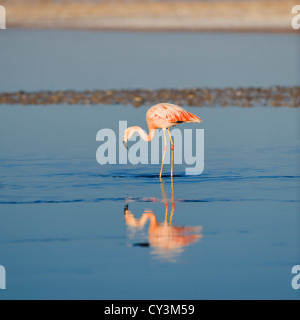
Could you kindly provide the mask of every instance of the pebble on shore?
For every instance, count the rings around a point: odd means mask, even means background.
[[[221,89],[217,88],[171,89],[149,90],[144,90],[140,89],[134,90],[111,90],[81,91],[61,91],[53,92],[49,91],[39,92],[29,92],[21,91],[9,93],[0,93],[0,104],[13,105],[13,104],[30,105],[57,105],[62,104],[75,105],[99,105],[103,104],[110,105],[118,104],[131,105],[138,107],[145,105],[152,105],[164,101],[181,105],[210,107],[219,106],[223,107],[230,106],[246,107],[259,106],[288,107],[300,107],[300,87],[272,87],[270,88],[225,88]]]

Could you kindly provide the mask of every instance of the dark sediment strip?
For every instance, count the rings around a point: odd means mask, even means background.
[[[246,107],[259,106],[288,107],[300,107],[300,87],[272,87],[270,88],[202,88],[180,89],[169,89],[149,90],[145,89],[127,90],[105,90],[83,91],[62,91],[26,92],[22,91],[10,93],[0,93],[0,105],[12,105],[16,104],[25,105],[57,105],[61,104],[78,105],[99,105],[103,104],[110,105],[120,104],[125,105],[132,105],[136,107],[153,105],[160,102],[167,102],[181,105],[210,107],[219,106],[223,107],[230,106]]]

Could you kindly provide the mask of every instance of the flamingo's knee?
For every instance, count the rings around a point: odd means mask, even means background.
[[[167,148],[169,147],[165,146],[164,151],[165,152],[169,149]]]
[[[171,149],[173,152],[175,148],[173,144],[172,144]]]

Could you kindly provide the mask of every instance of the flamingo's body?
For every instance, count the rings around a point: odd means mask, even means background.
[[[172,250],[182,248],[191,244],[202,238],[202,227],[180,227],[174,226],[166,221],[163,223],[158,223],[156,216],[152,210],[146,210],[143,214],[140,219],[136,219],[134,215],[126,208],[124,212],[125,216],[126,224],[132,227],[141,229],[144,227],[148,220],[150,220],[149,233],[149,241],[151,246],[167,250]]]
[[[129,209],[128,203],[125,207],[124,212],[126,224],[132,228],[142,230],[149,219],[150,222],[148,234],[149,245],[155,249],[152,252],[165,259],[175,259],[176,255],[183,251],[185,247],[196,242],[197,241],[202,238],[202,227],[200,226],[191,227],[183,226],[174,226],[172,222],[175,211],[175,204],[174,185],[173,178],[171,184],[172,194],[172,198],[168,199],[164,186],[164,182],[161,183],[162,194],[163,198],[162,199],[156,198],[146,198],[145,200],[148,204],[149,201],[154,203],[161,202],[165,204],[165,219],[163,223],[159,223],[156,216],[152,210],[145,210],[142,216],[138,220],[135,216]],[[172,202],[172,208],[170,216],[169,215],[169,202]]]
[[[188,112],[181,107],[173,104],[166,103],[162,103],[154,106],[149,109],[146,115],[146,119],[148,124],[149,129],[166,129],[177,125],[184,122],[191,123],[200,123],[202,120],[193,114]]]
[[[177,125],[181,123],[199,123],[203,121],[200,118],[193,114],[188,112],[181,107],[180,106],[168,103],[162,103],[155,105],[149,109],[146,115],[146,120],[148,125],[149,131],[149,135],[141,128],[137,126],[131,127],[125,130],[124,134],[123,143],[127,149],[127,141],[133,136],[135,132],[138,132],[141,137],[144,141],[150,142],[154,138],[156,129],[164,129],[165,145],[164,154],[161,168],[160,177],[161,178],[164,160],[167,149],[167,142],[166,137],[165,130],[168,129],[171,145],[172,153],[174,149],[174,147],[170,132],[170,128]],[[173,165],[170,173],[173,175]]]

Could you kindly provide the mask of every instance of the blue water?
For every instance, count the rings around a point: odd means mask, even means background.
[[[281,34],[181,33],[130,33],[124,32],[50,31],[40,30],[31,31],[9,30],[0,33],[0,68],[1,72],[0,83],[1,91],[32,90],[59,90],[128,89],[144,88],[148,89],[206,87],[275,86],[294,86],[300,84],[300,36],[295,34]]]
[[[99,129],[108,128],[118,131],[119,120],[127,120],[129,125],[139,125],[146,128],[145,114],[148,106],[137,108],[126,106],[71,106],[62,105],[49,107],[37,106],[0,106],[0,265],[5,266],[7,273],[7,291],[0,290],[0,299],[299,299],[299,292],[292,289],[292,266],[300,264],[299,234],[299,110],[290,108],[257,107],[253,108],[223,107],[207,108],[185,107],[205,120],[199,125],[179,125],[182,130],[189,128],[205,130],[205,170],[200,176],[185,176],[185,165],[176,165],[172,196],[172,183],[169,177],[170,166],[166,165],[162,185],[159,179],[159,165],[99,165],[96,160],[96,152],[100,144],[95,138]],[[1,90],[31,89],[36,90],[72,87],[76,89],[87,87],[133,87],[162,86],[168,83],[170,87],[204,84],[222,86],[239,84],[290,85],[297,83],[298,74],[293,68],[298,60],[292,60],[294,52],[281,44],[284,40],[293,48],[297,47],[291,35],[177,35],[192,45],[195,39],[213,42],[219,39],[227,39],[239,53],[226,47],[225,53],[216,51],[206,61],[212,70],[211,77],[201,74],[197,68],[187,77],[179,73],[185,68],[203,64],[202,58],[177,60],[179,77],[161,78],[154,79],[154,69],[145,75],[133,61],[135,57],[123,53],[123,68],[103,76],[95,65],[96,60],[86,60],[89,54],[95,58],[96,38],[107,37],[113,47],[121,39],[135,43],[146,50],[149,43],[163,40],[162,34],[79,33],[23,31],[4,33],[0,40],[14,46],[0,51],[12,54],[5,63],[0,59],[6,78],[1,77]],[[222,73],[230,71],[223,58],[229,59],[229,52],[241,58],[236,63],[249,71],[248,75],[235,71],[227,77]],[[257,46],[252,46],[249,53],[239,41],[255,44],[268,43],[261,52],[260,68],[253,70],[255,52],[260,52]],[[152,62],[166,63],[166,71],[171,65],[166,52],[155,53]],[[138,219],[149,215],[162,224],[150,229],[148,219],[144,226]],[[74,49],[84,38],[92,45],[80,53]],[[51,49],[64,39],[67,45],[53,57]],[[128,78],[123,72],[132,66],[133,74]],[[286,58],[274,68],[273,62],[282,59],[282,53]],[[173,223],[164,225],[167,202],[168,206],[167,221]],[[271,56],[262,54],[270,49],[276,49]],[[165,40],[173,39],[174,34],[164,34]],[[215,69],[214,61],[218,61],[223,70]],[[183,48],[183,58],[192,52]],[[35,44],[35,50],[31,49],[23,43]],[[121,53],[107,50],[113,57]],[[60,68],[62,61],[66,61],[66,69]],[[19,73],[14,62],[25,71]],[[123,49],[133,52],[134,46]],[[75,68],[75,61],[82,62]],[[213,79],[218,71],[221,76]],[[44,41],[45,48],[37,39]],[[69,72],[72,65],[75,73]]]
[[[289,109],[257,108],[250,109],[228,108],[223,109],[193,108],[188,109],[206,119],[201,127],[205,129],[205,172],[199,176],[184,176],[184,165],[175,165],[174,192],[175,211],[171,225],[178,226],[201,227],[200,239],[177,250],[160,250],[156,246],[143,247],[135,245],[149,243],[148,223],[141,229],[125,226],[124,205],[139,219],[146,210],[152,210],[159,222],[165,220],[165,206],[158,174],[160,166],[150,165],[114,165],[100,166],[96,161],[96,151],[100,143],[96,141],[96,132],[103,128],[118,129],[118,119],[133,119],[143,125],[146,109],[118,106],[89,107],[63,106],[52,108],[7,106],[1,108],[1,138],[0,239],[1,262],[8,270],[8,290],[0,293],[2,298],[101,298],[128,299],[147,298],[151,299],[252,298],[300,298],[291,287],[291,267],[299,263],[299,169],[298,110]],[[171,181],[168,177],[169,166],[165,167],[164,187],[168,197],[170,218],[172,203]]]

